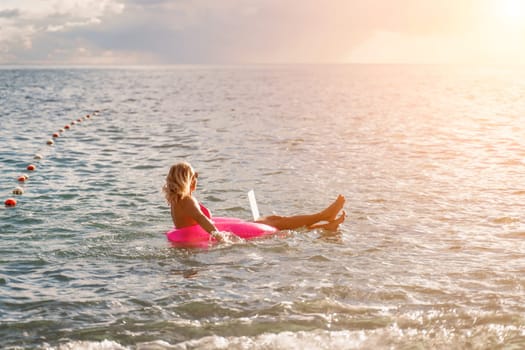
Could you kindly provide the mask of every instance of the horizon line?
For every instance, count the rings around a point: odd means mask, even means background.
[[[94,68],[142,68],[195,67],[232,67],[265,66],[326,66],[330,65],[335,66],[353,65],[360,66],[499,66],[525,66],[525,63],[505,63],[483,62],[474,63],[472,62],[272,62],[216,63],[151,63],[125,64],[97,64],[75,63],[32,63],[28,62],[20,63],[4,63],[0,62],[0,68]]]

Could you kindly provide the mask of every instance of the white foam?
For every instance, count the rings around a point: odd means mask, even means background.
[[[128,350],[131,348],[125,347],[114,341],[105,340],[100,342],[84,341],[74,341],[58,345],[57,347],[44,346],[43,349],[46,350]]]
[[[213,335],[172,344],[164,340],[158,340],[134,344],[129,348],[112,341],[106,340],[101,342],[75,341],[62,344],[57,347],[43,347],[44,350],[202,350],[212,349],[225,350],[325,350],[370,349],[385,350],[395,348],[417,347],[422,348],[442,349],[455,348],[492,348],[505,342],[504,335],[509,333],[518,336],[523,336],[524,332],[520,327],[509,327],[494,325],[480,327],[473,332],[469,329],[461,331],[453,328],[441,327],[432,330],[408,327],[403,329],[394,323],[387,327],[374,329],[330,331],[326,330],[300,331],[296,332],[286,331],[278,333],[266,333],[255,336],[223,336]]]
[[[361,347],[366,338],[363,332],[359,331],[355,332],[343,331],[339,331],[333,332],[321,330],[308,332],[304,331],[298,332],[265,333],[255,337],[245,337],[247,336],[235,337],[209,336],[199,339],[187,341],[174,345],[159,341],[137,345],[137,350],[195,350],[200,349],[237,350],[266,350],[270,349],[275,350],[302,350],[317,349],[321,350],[346,349],[353,349]]]
[[[318,350],[349,349],[360,348],[367,339],[363,332],[337,331],[333,332],[321,330],[308,332],[304,331],[296,332],[267,333],[254,337],[249,337],[245,336],[237,337],[209,336],[194,340],[190,340],[176,344],[171,344],[165,341],[160,340],[136,344],[132,349],[143,350],[196,350],[200,349],[237,350],[244,350],[248,349],[252,350],[305,350],[314,349]],[[44,346],[42,350],[132,350],[114,341],[105,340],[100,342],[80,341],[74,341],[62,344],[56,347]]]

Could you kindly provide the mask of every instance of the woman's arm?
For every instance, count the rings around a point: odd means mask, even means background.
[[[213,222],[201,212],[195,216],[193,217],[201,227],[209,233],[211,234],[214,232],[218,231]]]
[[[214,232],[218,231],[217,229],[211,220],[203,214],[197,201],[193,198],[189,199],[184,204],[185,210],[188,214],[190,216],[206,231],[211,234]]]

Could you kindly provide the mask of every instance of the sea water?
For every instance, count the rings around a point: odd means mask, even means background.
[[[196,66],[108,68],[0,68],[0,192],[3,205],[29,162],[36,165],[15,208],[0,208],[0,349],[421,349],[428,348],[463,349],[524,348],[525,340],[525,67],[330,65],[301,65],[297,66]],[[272,237],[202,249],[172,248],[164,235],[173,226],[161,190],[169,166],[178,161],[190,161],[199,173],[197,196],[216,216],[252,217],[246,192],[254,188],[261,215],[313,213],[325,207],[340,193],[346,196],[347,219],[337,232],[297,230],[280,232]],[[52,133],[77,119],[82,119],[48,146]],[[32,159],[36,152],[44,155],[41,161]]]

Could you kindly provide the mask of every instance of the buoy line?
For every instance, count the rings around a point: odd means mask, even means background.
[[[61,137],[61,135],[67,131],[67,130],[71,130],[74,125],[82,123],[83,121],[92,120],[92,117],[100,114],[100,110],[95,110],[92,114],[88,114],[81,118],[72,121],[68,124],[66,124],[63,128],[59,128],[58,131],[52,133],[51,138],[46,141],[47,146],[55,146],[55,140]],[[16,207],[17,203],[16,198],[10,197],[3,202],[6,207]],[[20,186],[16,186],[11,192],[13,195],[20,196],[24,194],[25,192],[24,188]],[[25,174],[18,175],[17,180],[20,184],[24,184],[30,179],[29,175]],[[27,172],[32,172],[37,171],[37,165],[33,163],[29,163],[26,167]],[[32,159],[37,163],[45,158],[42,154],[37,152]]]

